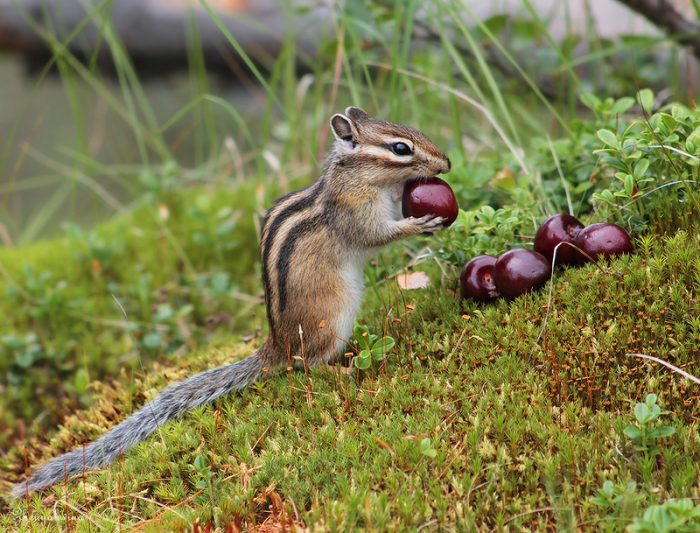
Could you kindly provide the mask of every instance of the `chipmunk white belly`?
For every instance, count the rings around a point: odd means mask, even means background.
[[[345,256],[341,273],[341,277],[344,296],[344,304],[336,318],[334,326],[334,332],[336,336],[336,352],[341,356],[347,341],[352,341],[353,328],[355,319],[361,304],[364,287],[364,267],[367,262],[376,252],[378,247],[362,251],[357,250],[348,252]],[[398,220],[402,218],[401,207],[401,200],[404,184],[400,183],[392,187],[381,190],[377,202],[377,209],[380,219]]]
[[[343,266],[340,273],[343,296],[343,302],[333,325],[334,332],[337,338],[335,348],[337,354],[342,355],[346,342],[351,342],[355,318],[360,308],[364,287],[364,266],[370,254],[362,252],[350,252],[345,257]]]

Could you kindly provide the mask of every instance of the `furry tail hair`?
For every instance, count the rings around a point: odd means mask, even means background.
[[[104,466],[144,439],[169,420],[180,416],[189,410],[212,401],[233,391],[242,390],[262,376],[264,364],[261,349],[243,360],[206,371],[167,388],[154,400],[84,449],[77,449],[53,459],[37,470],[24,482],[16,484],[11,490],[11,497],[18,498],[24,496],[27,491],[35,491],[47,488],[71,476]]]

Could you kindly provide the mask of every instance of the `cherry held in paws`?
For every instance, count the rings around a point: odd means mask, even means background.
[[[402,212],[404,217],[411,216],[417,218],[428,215],[433,215],[445,218],[444,227],[451,225],[456,219],[458,214],[458,207],[455,195],[450,186],[443,180],[437,177],[421,178],[411,179],[404,187],[402,199]]]
[[[468,298],[480,302],[487,302],[498,297],[498,293],[495,284],[493,272],[497,257],[486,255],[480,255],[470,260],[464,267],[460,276],[460,284],[461,294],[463,298]]]
[[[497,290],[502,295],[508,298],[515,298],[527,292],[536,290],[543,286],[551,276],[551,269],[549,261],[542,255],[534,251],[523,249],[513,249],[501,255],[497,260],[494,267],[494,277]]]

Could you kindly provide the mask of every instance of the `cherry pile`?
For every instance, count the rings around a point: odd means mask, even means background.
[[[630,237],[624,229],[614,224],[594,223],[586,227],[572,215],[561,213],[550,217],[540,227],[535,236],[534,251],[521,248],[509,250],[498,257],[483,255],[473,258],[464,266],[460,276],[460,288],[462,296],[480,302],[487,302],[501,296],[511,299],[543,287],[552,275],[551,267],[553,258],[555,265],[579,265],[602,258],[606,259],[633,251]],[[408,181],[404,187],[402,199],[402,211],[404,216],[421,217],[429,214],[446,218],[444,228],[450,225],[457,219],[458,207],[454,193],[448,184],[438,177],[420,177]]]
[[[489,301],[501,296],[512,299],[531,291],[541,288],[551,276],[551,266],[553,257],[556,265],[579,265],[602,258],[606,259],[633,251],[630,237],[624,229],[614,224],[596,223],[586,227],[576,218],[567,214],[557,214],[546,220],[540,227],[535,236],[534,251],[519,248],[508,251],[498,257],[483,255],[471,259],[464,267],[460,276],[460,286],[462,297],[481,302]]]

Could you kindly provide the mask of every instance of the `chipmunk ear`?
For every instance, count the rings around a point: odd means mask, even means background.
[[[330,123],[336,139],[348,142],[355,142],[356,132],[355,128],[351,121],[347,116],[340,114],[336,114],[331,117]]]
[[[346,108],[345,113],[349,118],[355,121],[359,121],[366,120],[370,118],[369,114],[362,109],[358,107],[351,106]]]

